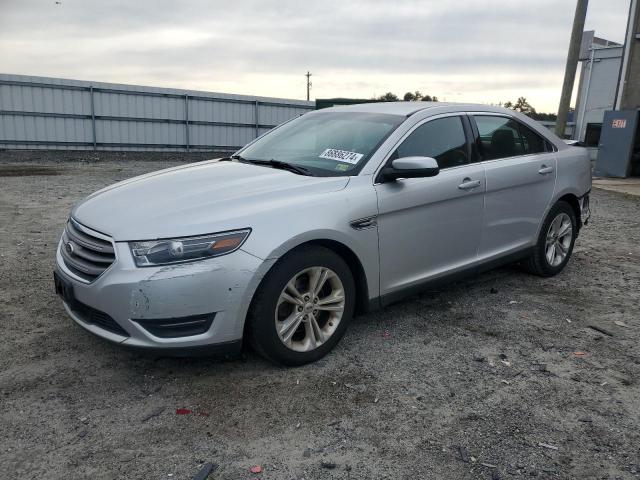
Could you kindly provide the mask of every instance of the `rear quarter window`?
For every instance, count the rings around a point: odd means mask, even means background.
[[[553,146],[547,140],[527,126],[509,117],[485,115],[477,115],[473,117],[478,129],[479,137],[479,146],[483,160],[490,160],[543,153],[554,150]]]

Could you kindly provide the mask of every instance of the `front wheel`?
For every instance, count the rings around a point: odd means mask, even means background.
[[[339,341],[352,317],[355,303],[355,289],[353,277],[349,268],[342,258],[329,249],[317,245],[297,249],[287,254],[271,269],[261,284],[252,303],[248,318],[248,333],[250,342],[257,351],[273,362],[291,366],[300,365],[317,360],[327,354]]]
[[[553,276],[561,272],[568,262],[571,256],[577,234],[577,222],[574,210],[567,202],[558,201],[551,209],[546,217],[539,234],[538,240],[531,255],[525,262],[526,269],[532,273],[541,276]]]

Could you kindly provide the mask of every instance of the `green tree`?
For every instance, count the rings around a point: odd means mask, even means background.
[[[403,96],[404,101],[424,101],[437,102],[438,100],[437,96],[423,95],[420,91],[417,91],[413,92],[409,92],[405,93],[404,98]]]
[[[399,101],[399,100],[398,96],[391,92],[388,92],[383,95],[379,97],[376,98],[376,100],[386,102],[390,102]]]
[[[534,107],[527,101],[526,97],[519,97],[515,103],[508,101],[503,104],[504,107],[514,110],[524,114],[536,120],[555,121],[558,115],[551,113],[538,113]]]
[[[436,102],[439,100],[436,96],[427,95],[423,95],[420,91],[416,90],[415,92],[409,92],[405,93],[403,97],[403,101],[425,101]],[[388,92],[382,95],[373,99],[379,101],[388,102],[398,101],[401,99],[398,96],[391,92]]]
[[[403,96],[404,101],[419,101],[423,99],[423,95],[418,91],[413,92],[415,93],[409,92],[405,93],[404,98]]]
[[[525,97],[519,97],[515,103],[509,101],[505,102],[503,106],[506,108],[531,116],[536,114],[535,108],[529,103]]]
[[[536,111],[534,107],[529,104],[525,97],[519,97],[516,102],[513,106],[512,109],[526,115],[535,115]]]

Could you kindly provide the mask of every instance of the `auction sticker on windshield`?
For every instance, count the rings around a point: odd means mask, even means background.
[[[347,151],[336,149],[328,148],[319,155],[318,157],[332,160],[344,162],[355,165],[364,155],[359,153]]]

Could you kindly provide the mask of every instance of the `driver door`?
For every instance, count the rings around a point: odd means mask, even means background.
[[[471,132],[467,118],[460,115],[451,115],[428,120],[410,131],[391,155],[389,162],[395,159],[410,156],[423,156],[436,158],[441,171],[434,177],[403,179],[376,184],[379,211],[378,218],[381,295],[387,295],[464,268],[477,260],[483,223],[484,195],[486,187],[484,167],[479,163],[472,163]]]

